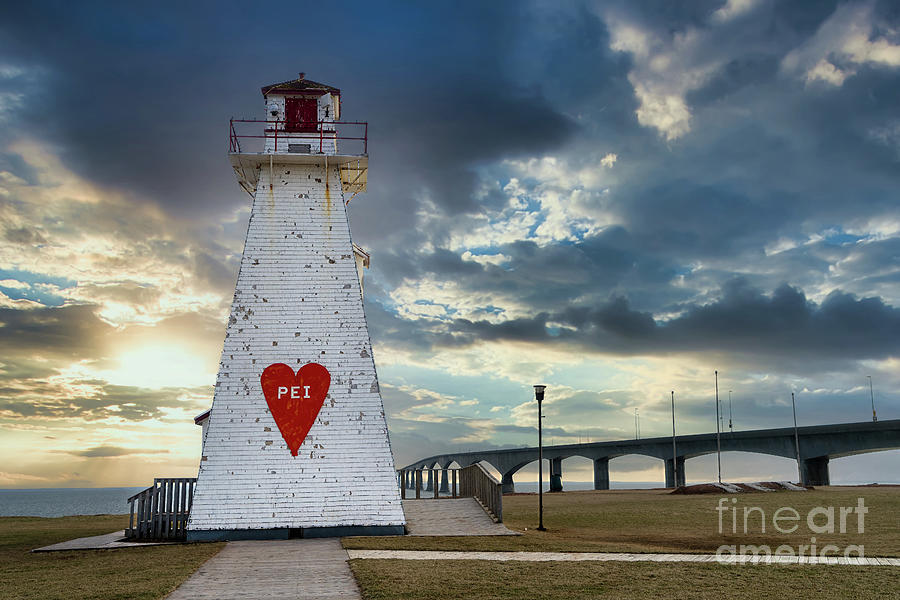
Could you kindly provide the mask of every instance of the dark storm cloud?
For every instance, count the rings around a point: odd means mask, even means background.
[[[435,279],[457,281],[467,292],[502,294],[524,303],[536,311],[555,311],[575,298],[605,300],[611,293],[628,291],[642,309],[651,308],[655,310],[688,299],[691,290],[666,287],[679,273],[679,265],[666,257],[649,252],[645,240],[637,239],[621,227],[611,227],[599,234],[574,243],[541,246],[531,241],[519,241],[498,247],[496,251],[510,259],[500,266],[465,260],[457,253],[439,248],[429,253],[412,252],[377,255],[379,274],[396,287],[405,278],[414,280],[426,277]],[[378,297],[378,289],[372,288],[372,294]]]
[[[105,343],[113,328],[102,321],[95,314],[96,306],[88,305],[76,305],[53,308],[39,308],[23,310],[8,308],[0,308],[0,345],[5,355],[23,357],[38,355],[47,357],[96,358],[102,356]]]
[[[151,419],[165,419],[167,409],[186,408],[200,411],[207,403],[206,399],[199,403],[184,400],[180,397],[187,393],[210,395],[210,387],[188,388],[167,388],[152,390],[131,386],[112,385],[100,380],[73,381],[72,385],[89,387],[92,391],[73,394],[70,388],[60,383],[52,383],[45,380],[33,380],[25,382],[26,386],[9,390],[9,396],[0,389],[0,418],[50,419],[81,419],[89,421],[117,418],[129,421],[143,421]]]
[[[741,279],[735,279],[725,285],[718,300],[706,305],[682,304],[680,317],[658,323],[651,313],[634,310],[625,297],[615,297],[599,306],[570,306],[554,313],[543,312],[531,317],[517,318],[498,323],[458,319],[444,323],[406,323],[383,310],[373,324],[385,342],[418,348],[460,347],[488,341],[519,341],[561,345],[620,355],[723,351],[778,359],[852,361],[867,358],[879,359],[897,355],[900,350],[900,309],[887,305],[879,298],[858,298],[839,291],[831,292],[821,304],[810,302],[800,290],[784,285],[767,296]]]
[[[63,451],[74,456],[90,458],[107,457],[114,457],[138,454],[155,454],[168,453],[169,451],[165,449],[134,449],[111,446],[99,446],[78,451]]]
[[[471,195],[476,165],[508,156],[536,153],[559,146],[572,132],[573,126],[540,92],[504,79],[503,66],[513,42],[521,39],[520,19],[499,5],[461,4],[449,7],[407,7],[404,16],[361,4],[336,21],[325,6],[292,5],[279,19],[285,23],[321,23],[323,27],[301,27],[304,49],[319,48],[364,60],[344,60],[313,52],[297,64],[299,44],[293,36],[273,36],[265,20],[248,19],[237,5],[188,4],[164,9],[109,3],[52,4],[28,3],[0,11],[4,56],[14,66],[42,74],[14,113],[9,133],[35,135],[61,143],[66,162],[87,178],[138,193],[178,213],[229,207],[246,201],[236,187],[224,156],[228,116],[262,117],[261,85],[294,77],[299,69],[344,89],[345,118],[370,121],[388,170],[400,167],[408,177],[401,188],[405,192],[420,184],[430,189],[436,202],[450,211],[475,210]],[[442,30],[442,35],[421,35],[422,21]],[[4,84],[23,91],[18,74]],[[392,196],[400,189],[386,185],[386,193]]]
[[[539,93],[503,86],[482,76],[473,76],[443,83],[438,89],[421,90],[425,94],[417,97],[401,108],[404,118],[384,124],[395,135],[385,141],[389,170],[401,170],[413,176],[413,181],[401,181],[405,188],[416,187],[416,179],[429,190],[438,205],[450,214],[479,211],[484,206],[473,197],[476,179],[475,167],[502,159],[536,155],[559,148],[573,132],[574,124],[557,112]]]

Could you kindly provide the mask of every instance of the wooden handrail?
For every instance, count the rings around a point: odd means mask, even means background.
[[[134,540],[184,540],[186,536],[186,528],[197,478],[155,478],[153,485],[129,498],[130,510],[129,526],[126,530],[126,538]]]
[[[497,522],[502,522],[502,494],[501,483],[496,479],[478,462],[467,467],[460,469],[460,496],[465,497],[470,496],[475,498],[480,502],[487,512],[493,516]]]
[[[453,472],[453,489],[452,497],[474,497],[489,515],[497,522],[502,522],[502,489],[501,482],[494,477],[478,462],[467,467],[458,469],[443,469]],[[415,498],[421,498],[422,484],[422,471],[433,471],[432,480],[434,498],[439,498],[438,489],[439,485],[436,473],[442,469],[404,469],[398,471],[398,482],[401,488],[401,498],[406,499],[407,472],[411,472],[415,491]],[[459,492],[457,495],[457,473],[459,477]]]

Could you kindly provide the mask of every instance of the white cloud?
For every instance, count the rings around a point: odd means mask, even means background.
[[[5,279],[0,281],[0,287],[3,287],[15,289],[28,289],[31,287],[30,284],[13,279]]]
[[[605,167],[612,168],[615,164],[618,158],[617,154],[613,153],[608,153],[600,161],[601,165]]]
[[[845,71],[838,68],[823,58],[811,69],[806,73],[806,82],[811,83],[818,80],[836,86],[841,86],[846,78],[851,75],[855,74],[855,71]]]
[[[820,27],[814,36],[786,55],[780,64],[783,72],[802,77],[807,83],[822,82],[839,88],[848,77],[855,75],[859,66],[869,64],[887,67],[900,67],[900,45],[892,43],[891,38],[898,39],[897,31],[886,31],[884,36],[872,38],[876,28],[873,4],[868,2],[860,4],[845,4],[838,7],[835,11]]]
[[[759,0],[727,0],[723,6],[713,12],[711,19],[713,22],[722,23],[730,21],[750,12],[761,3]]]
[[[690,132],[692,115],[685,98],[690,91],[698,89],[725,63],[728,57],[721,52],[709,52],[708,31],[690,27],[684,30],[661,36],[610,10],[604,17],[610,32],[610,48],[617,51],[630,53],[633,58],[633,67],[627,76],[640,103],[635,114],[641,125],[654,128],[668,141],[675,140]]]
[[[461,259],[468,261],[484,265],[490,265],[499,266],[510,261],[510,257],[502,254],[503,253],[491,254],[474,254],[467,250],[461,255]]]

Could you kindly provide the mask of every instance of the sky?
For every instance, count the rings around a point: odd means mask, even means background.
[[[243,3],[3,3],[0,19],[0,488],[142,486],[162,476],[196,476],[201,435],[192,418],[209,407],[250,210],[250,199],[235,182],[227,157],[228,119],[264,116],[260,86],[305,76],[342,89],[342,119],[369,122],[369,189],[349,205],[353,240],[373,254],[366,276],[365,307],[397,466],[441,452],[536,445],[536,408],[531,385],[546,384],[544,439],[551,444],[634,438],[636,409],[642,437],[671,435],[670,391],[675,391],[678,433],[715,431],[715,370],[727,430],[730,394],[734,430],[791,426],[791,392],[795,393],[799,425],[871,421],[870,377],[878,419],[900,419],[900,5],[892,2],[700,0],[693,2],[392,2],[288,3],[271,14]],[[900,481],[900,450],[832,460],[832,481]],[[795,478],[797,465],[784,458],[725,453],[723,478],[750,481]],[[610,462],[613,481],[662,481],[662,461],[631,455]],[[688,482],[715,478],[715,458],[708,456],[687,461]],[[563,462],[564,480],[591,480],[590,461],[574,458]]]

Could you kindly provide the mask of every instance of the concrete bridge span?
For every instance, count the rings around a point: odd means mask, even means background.
[[[550,461],[550,491],[562,491],[562,460],[575,456],[592,459],[594,468],[594,490],[609,489],[609,459],[634,454],[654,457],[665,461],[666,486],[685,485],[685,459],[717,452],[716,433],[676,436],[674,455],[671,436],[645,439],[544,446],[544,458]],[[798,427],[801,482],[807,485],[830,485],[828,466],[830,459],[852,455],[900,448],[900,419],[882,421]],[[454,462],[463,467],[482,461],[489,463],[501,473],[504,494],[514,492],[513,475],[524,466],[538,459],[538,447],[529,447],[444,454],[424,458],[407,466],[406,470],[439,468],[444,470],[440,488],[445,487],[447,467]],[[721,450],[759,453],[795,459],[797,455],[794,428],[778,428],[721,433]]]

